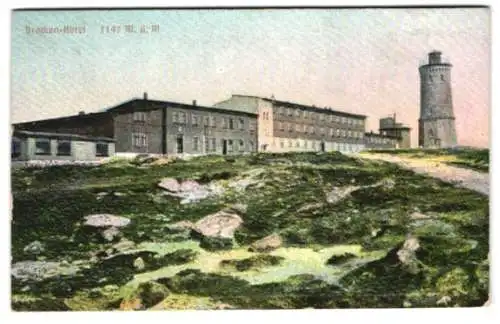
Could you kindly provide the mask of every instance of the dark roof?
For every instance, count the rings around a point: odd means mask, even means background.
[[[402,125],[399,126],[385,127],[380,128],[380,130],[392,130],[399,129],[410,130],[412,129],[408,126]]]
[[[98,112],[96,113],[91,113],[72,115],[68,116],[58,117],[46,119],[36,120],[24,122],[17,123],[13,124],[14,127],[19,126],[24,126],[29,125],[40,122],[54,122],[58,121],[62,122],[70,120],[79,119],[94,118],[101,117],[110,114],[106,112]]]
[[[367,115],[355,114],[341,111],[330,109],[321,108],[313,106],[306,105],[295,103],[277,100],[270,98],[266,98],[262,97],[261,99],[279,105],[289,107],[299,108],[311,111],[326,113],[330,113],[343,116],[350,117],[354,117],[359,118],[366,119]]]
[[[14,130],[13,135],[14,136],[33,137],[42,137],[59,138],[79,140],[88,141],[101,141],[114,142],[115,140],[111,138],[105,137],[99,137],[71,134],[63,133],[45,132],[18,130]]]
[[[162,101],[146,99],[140,99],[136,98],[128,101],[117,106],[107,109],[107,112],[129,112],[134,110],[141,111],[145,111],[154,110],[162,108],[180,108],[192,110],[202,111],[206,111],[229,114],[242,115],[254,117],[258,115],[255,113],[246,112],[227,109],[219,108],[203,106],[188,104],[166,101]]]

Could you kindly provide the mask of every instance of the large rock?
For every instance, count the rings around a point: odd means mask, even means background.
[[[283,242],[281,238],[278,234],[272,234],[270,235],[265,237],[251,244],[250,248],[249,246],[249,251],[256,252],[268,252],[278,248],[283,244]]]
[[[124,227],[130,224],[131,220],[125,217],[118,216],[110,214],[95,214],[91,215],[85,216],[85,220],[84,225],[93,227],[104,228],[112,227],[119,228]]]
[[[193,180],[184,180],[180,185],[180,191],[185,192],[192,192],[201,190],[204,187],[197,182]]]
[[[224,238],[233,239],[235,230],[239,228],[243,222],[242,218],[235,213],[224,211],[220,211],[218,212],[207,216],[195,223],[193,230],[201,235],[207,237]]]
[[[174,178],[165,178],[161,180],[161,182],[157,185],[160,187],[168,191],[173,192],[179,192],[181,188],[181,187],[178,181]]]
[[[76,273],[80,270],[78,267],[66,264],[67,265],[57,262],[35,261],[22,261],[16,263],[12,265],[11,271],[11,275],[15,278],[21,280],[40,280],[60,275],[71,275]]]
[[[120,235],[121,234],[119,229],[116,227],[111,227],[105,230],[101,233],[104,239],[109,242],[115,241]]]

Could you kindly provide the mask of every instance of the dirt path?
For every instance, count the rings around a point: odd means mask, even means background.
[[[410,169],[417,173],[423,173],[435,178],[437,178],[447,182],[457,183],[458,186],[470,189],[488,196],[490,184],[489,177],[489,173],[483,173],[468,169],[456,167],[439,162],[422,159],[402,157],[388,154],[378,154],[364,153],[362,154],[353,154],[353,156],[366,159],[381,160],[397,164],[407,169]]]

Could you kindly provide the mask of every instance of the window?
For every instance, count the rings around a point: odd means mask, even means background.
[[[21,154],[21,142],[18,138],[14,138],[13,136],[12,140],[11,155],[12,159],[13,158],[19,157]]]
[[[228,140],[227,143],[227,148],[228,152],[232,152],[233,150],[233,140]]]
[[[199,151],[199,137],[193,137],[193,151]]]
[[[346,131],[344,130],[341,131],[342,137],[346,137]]]
[[[254,145],[253,141],[249,141],[249,147],[250,151],[254,151]]]
[[[334,116],[333,115],[329,115],[329,122],[333,122],[334,120]]]
[[[205,152],[210,152],[210,139],[206,138],[205,140],[204,147]]]
[[[256,125],[255,121],[251,120],[249,123],[248,128],[250,131],[250,133],[253,133],[255,131]]]
[[[298,117],[300,116],[300,112],[299,109],[295,109],[295,116]]]
[[[444,76],[442,73],[440,76],[442,81],[445,81]]]
[[[105,157],[109,156],[108,143],[96,143],[96,157]]]
[[[57,155],[60,156],[71,156],[71,142],[68,140],[59,140],[57,144]]]
[[[339,137],[340,135],[340,129],[336,129],[336,136]]]
[[[204,116],[204,126],[206,126],[206,127],[210,126],[210,117],[208,116]]]
[[[229,129],[234,129],[234,120],[231,118],[229,118]]]
[[[347,118],[346,117],[342,117],[341,122],[345,124],[347,120]]]
[[[240,130],[244,130],[244,126],[245,122],[244,124],[244,119],[240,118],[239,121],[239,128]]]
[[[320,113],[320,121],[324,121],[325,119],[325,115],[322,113]]]
[[[307,145],[308,141],[306,139],[304,142],[304,148],[308,149],[306,148],[308,148],[308,143]]]
[[[198,115],[193,114],[192,117],[192,126],[194,127],[198,127],[200,118]]]
[[[330,136],[333,137],[334,137],[334,129],[330,129],[329,133],[330,131]]]
[[[239,140],[239,151],[244,151],[244,142],[243,140]]]
[[[144,122],[146,119],[146,113],[144,112],[134,112],[133,115],[133,120],[136,121],[140,121]]]
[[[293,124],[292,123],[288,123],[288,130],[289,132],[293,132]]]
[[[280,107],[279,110],[280,115],[284,115],[285,111],[285,108],[284,107]]]
[[[214,116],[210,116],[210,126],[214,128],[216,127],[216,117]]]
[[[304,118],[307,119],[308,119],[309,113],[308,111],[304,111]]]
[[[133,133],[132,136],[132,145],[136,147],[147,147],[147,135],[143,133]]]
[[[215,152],[216,150],[216,138],[211,138],[211,151]]]
[[[288,116],[292,116],[293,112],[292,114],[292,109],[290,108],[287,109],[287,114]]]
[[[348,125],[352,125],[352,119],[348,118],[347,119],[347,123]]]
[[[37,138],[36,141],[35,146],[36,144],[35,153],[37,155],[51,155],[51,152],[50,139],[46,138]]]
[[[347,133],[348,138],[349,137],[352,137],[352,132],[349,130]]]
[[[297,133],[301,132],[301,127],[300,126],[302,125],[296,124],[295,127],[296,132],[299,132]]]
[[[284,129],[284,123],[283,122],[279,122],[279,128],[282,132]]]
[[[184,124],[186,123],[186,113],[184,112],[179,112],[179,123]]]
[[[310,126],[309,130],[310,134],[314,134],[315,132],[314,127],[312,126]]]
[[[288,147],[292,147],[292,141],[290,140],[288,140]]]
[[[315,149],[316,147],[316,142],[314,141],[312,141],[312,149]]]
[[[325,128],[323,127],[320,128],[320,133],[321,135],[325,135]]]
[[[317,115],[313,112],[310,112],[310,116],[311,120],[314,120],[315,119],[315,115]]]
[[[295,147],[298,148],[300,147],[300,143],[297,139]]]
[[[228,124],[227,119],[226,117],[222,117],[222,122],[221,120],[222,124],[222,128],[225,129],[227,128],[227,122]]]

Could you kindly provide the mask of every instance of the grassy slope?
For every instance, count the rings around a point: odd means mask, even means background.
[[[142,167],[121,161],[97,167],[80,167],[70,166],[13,171],[12,185],[14,193],[14,221],[12,225],[12,252],[14,262],[31,258],[22,251],[24,246],[35,239],[47,244],[46,259],[53,261],[89,259],[89,252],[109,245],[89,242],[85,236],[78,235],[81,218],[89,213],[113,213],[131,218],[134,222],[123,231],[127,238],[139,244],[142,249],[158,252],[162,255],[178,248],[189,248],[200,252],[196,260],[187,264],[170,266],[137,275],[130,266],[100,267],[94,265],[81,276],[51,279],[37,284],[28,292],[20,292],[24,284],[13,281],[13,293],[16,299],[33,301],[14,304],[17,309],[65,308],[82,309],[117,308],[117,304],[107,303],[124,292],[102,293],[102,287],[112,285],[122,286],[143,280],[158,279],[176,296],[227,303],[242,308],[373,307],[436,306],[435,296],[450,296],[456,305],[471,306],[485,301],[487,293],[488,214],[488,199],[473,192],[404,170],[387,163],[354,159],[338,154],[299,153],[295,154],[262,154],[225,159],[221,157],[203,157],[162,166]],[[429,226],[417,228],[423,249],[418,253],[424,268],[418,275],[407,272],[391,255],[363,265],[334,284],[317,276],[333,276],[342,269],[323,265],[329,257],[323,251],[339,254],[352,250],[349,246],[364,247],[361,253],[383,256],[385,252],[398,246],[412,229],[408,216],[417,207],[422,213],[433,213],[454,230],[451,238]],[[243,227],[236,232],[236,242],[240,245],[223,257],[219,253],[204,251],[193,241],[167,243],[179,239],[164,228],[166,224],[181,220],[195,221],[232,203],[248,204]],[[177,199],[158,195],[161,191],[155,184],[164,176],[208,182],[212,180],[231,180],[246,171],[258,169],[263,173],[256,176],[263,185],[258,189],[250,189],[243,193],[230,191],[222,197],[208,199],[196,204],[180,205]],[[263,271],[232,272],[217,265],[223,259],[244,259],[257,255],[246,251],[246,245],[271,233],[280,233],[286,245],[272,254],[285,257],[283,265]],[[333,186],[370,185],[387,178],[395,180],[394,188],[367,188],[356,191],[349,197],[334,205],[327,205],[324,192]],[[301,260],[312,260],[299,267],[302,275],[293,270],[293,257],[302,254]],[[119,197],[107,196],[101,200],[96,200],[96,193],[116,191],[126,194]],[[167,299],[163,304],[171,308],[180,308]],[[467,240],[477,242],[473,249],[467,249]],[[346,249],[335,250],[335,245],[347,245]],[[60,289],[61,280],[71,289]],[[311,207],[303,212],[299,209],[307,205]],[[100,287],[97,294],[91,290]]]

